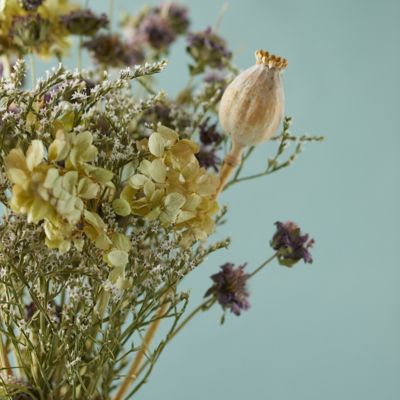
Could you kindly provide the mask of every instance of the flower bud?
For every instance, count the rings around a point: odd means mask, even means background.
[[[271,138],[274,134],[282,121],[284,113],[284,98],[283,87],[280,73],[288,64],[286,59],[273,55],[266,51],[260,50],[256,52],[256,64],[239,74],[226,89],[222,97],[219,108],[219,116],[222,127],[232,137],[232,150],[226,157],[221,174],[221,191],[233,168],[241,163],[241,153],[245,147],[259,144]]]

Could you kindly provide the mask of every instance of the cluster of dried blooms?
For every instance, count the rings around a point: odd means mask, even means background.
[[[288,268],[300,261],[313,262],[309,250],[313,243],[293,222],[277,223],[277,230],[271,241],[273,255],[252,272],[228,262],[216,273],[202,303],[186,317],[185,311],[190,296],[178,286],[183,278],[203,262],[209,254],[229,245],[229,239],[207,244],[208,238],[224,220],[227,210],[218,206],[219,174],[228,139],[219,130],[217,106],[225,88],[236,74],[231,52],[223,38],[211,28],[195,33],[189,31],[188,9],[174,2],[144,9],[136,16],[124,16],[120,32],[110,32],[108,18],[64,0],[8,0],[0,3],[0,50],[2,57],[0,88],[0,199],[3,211],[0,232],[0,398],[13,400],[104,399],[127,399],[133,396],[146,381],[163,349],[193,317],[219,303],[223,309],[239,315],[250,306],[247,282],[274,258]],[[30,88],[25,88],[25,63],[17,58],[27,56],[54,56],[61,59],[70,45],[70,35],[79,35],[79,46],[89,51],[95,61],[93,70],[66,71],[61,65]],[[275,172],[290,165],[301,151],[304,143],[322,138],[304,136],[298,137],[290,133],[290,118],[285,118],[283,132],[272,139],[278,142],[276,154],[268,160],[266,170],[254,175],[243,176],[243,167],[255,147],[246,149],[242,163],[225,187]],[[156,90],[154,76],[167,66],[163,59],[178,36],[186,36],[191,78],[174,99]],[[165,337],[157,346],[150,346],[150,340],[161,319],[169,327]],[[293,142],[295,150],[287,155],[287,149]],[[133,355],[135,362],[127,367]]]

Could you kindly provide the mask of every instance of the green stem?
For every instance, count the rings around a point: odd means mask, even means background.
[[[112,32],[113,24],[114,5],[114,0],[109,0],[109,12],[108,17],[110,22],[109,24],[109,28],[110,32]]]
[[[278,253],[276,253],[270,257],[265,261],[257,268],[251,273],[249,274],[248,279],[252,278],[253,277],[260,271],[268,264],[276,258]]]
[[[198,306],[179,324],[168,336],[165,344],[169,343],[195,316],[201,312],[209,310],[216,302],[218,300],[215,298],[209,298],[202,303]],[[151,361],[147,360],[140,368],[137,373],[137,376],[141,375]]]
[[[31,52],[29,56],[30,61],[31,77],[32,82],[32,87],[35,87],[36,85],[36,69],[34,56],[32,52]]]
[[[78,71],[81,71],[82,67],[82,49],[83,39],[81,34],[79,37],[79,42],[77,58],[77,67]]]
[[[156,95],[157,94],[155,90],[146,82],[142,79],[141,78],[137,78],[137,82],[144,88],[152,95]]]

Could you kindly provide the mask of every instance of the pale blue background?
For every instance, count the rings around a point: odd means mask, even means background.
[[[284,76],[288,114],[294,117],[293,131],[300,133],[325,134],[328,139],[322,144],[310,145],[294,167],[268,178],[244,184],[227,192],[221,199],[230,205],[229,223],[219,234],[233,236],[232,248],[211,258],[188,279],[187,286],[193,288],[193,301],[199,301],[210,282],[208,277],[225,261],[246,262],[254,268],[271,253],[268,244],[276,220],[294,220],[315,237],[314,265],[301,264],[290,270],[274,265],[251,283],[251,310],[239,318],[230,315],[223,328],[219,324],[220,309],[200,317],[173,342],[163,355],[151,379],[138,397],[142,400],[266,399],[281,400],[398,400],[400,396],[399,250],[400,200],[399,118],[400,66],[400,1],[392,0],[245,0],[232,0],[221,29],[236,53],[235,63],[243,69],[252,64],[254,49],[265,48],[288,58],[289,66]],[[175,93],[187,68],[183,42],[174,47],[170,65],[162,80],[164,89]],[[224,0],[185,1],[191,8],[196,30],[215,23]],[[266,155],[275,145],[268,143],[257,150],[247,172],[256,172],[263,168]],[[116,5],[135,11],[146,1],[116,0]],[[107,10],[106,1],[90,1],[97,10]]]

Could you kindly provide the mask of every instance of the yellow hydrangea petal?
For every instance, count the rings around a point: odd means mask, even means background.
[[[111,266],[116,267],[125,267],[128,263],[129,259],[127,251],[119,250],[116,249],[111,251],[107,254],[107,260]]]
[[[166,178],[167,170],[166,172],[166,167],[163,162],[159,159],[156,159],[152,161],[150,168],[150,175],[153,180],[158,183],[164,183]]]
[[[114,210],[117,215],[124,216],[128,216],[131,212],[131,208],[129,202],[121,198],[114,200],[112,204]]]
[[[166,196],[166,197],[164,201],[165,208],[169,210],[174,212],[180,210],[183,205],[184,205],[186,201],[186,197],[179,193],[171,193]]]
[[[143,187],[143,186],[149,179],[145,176],[141,174],[136,174],[129,179],[129,182],[132,187],[136,189],[139,189]]]
[[[96,197],[99,192],[100,188],[98,184],[91,181],[90,179],[85,177],[85,178],[80,179],[79,183],[78,184],[77,189],[79,197],[80,197],[84,199],[92,199],[96,198]]]
[[[47,172],[46,178],[43,184],[44,188],[49,189],[51,189],[54,185],[55,181],[59,178],[59,173],[57,169],[55,168],[50,168]]]
[[[96,170],[92,172],[91,176],[99,183],[103,184],[107,184],[110,180],[111,181],[114,175],[114,173],[104,168],[96,168]]]
[[[174,143],[178,141],[179,137],[179,135],[173,130],[165,126],[161,125],[160,124],[157,128],[158,133],[159,133],[165,142],[167,147],[171,147]]]
[[[176,224],[180,224],[190,220],[196,217],[196,213],[192,211],[180,211],[176,219]]]
[[[112,241],[111,240],[105,233],[101,233],[96,239],[94,243],[96,247],[102,250],[106,250],[110,249],[112,245]]]
[[[78,172],[76,171],[68,171],[62,178],[62,188],[68,192],[69,193],[73,193],[78,181]]]
[[[43,161],[44,155],[44,148],[43,143],[39,140],[33,140],[27,151],[26,156],[26,164],[29,170],[32,171],[36,167]]]
[[[115,249],[122,250],[128,253],[131,248],[131,243],[128,237],[125,235],[121,233],[115,233],[112,238],[112,242]]]
[[[106,228],[106,224],[104,222],[98,214],[87,210],[85,210],[84,213],[84,217],[86,221],[87,222],[91,225],[97,229],[102,230]]]
[[[151,176],[151,165],[152,165],[151,161],[147,160],[143,160],[140,164],[138,170],[141,173],[147,176]]]
[[[25,156],[21,149],[14,149],[6,156],[5,161],[6,170],[13,169],[27,170],[26,159],[25,161]]]
[[[29,183],[28,176],[24,171],[24,170],[16,168],[11,168],[7,170],[7,173],[8,177],[12,183],[20,186],[24,187]]]
[[[164,142],[163,138],[160,133],[156,132],[153,132],[150,137],[149,140],[148,144],[149,150],[154,156],[158,157],[162,157],[164,153],[165,142]]]

